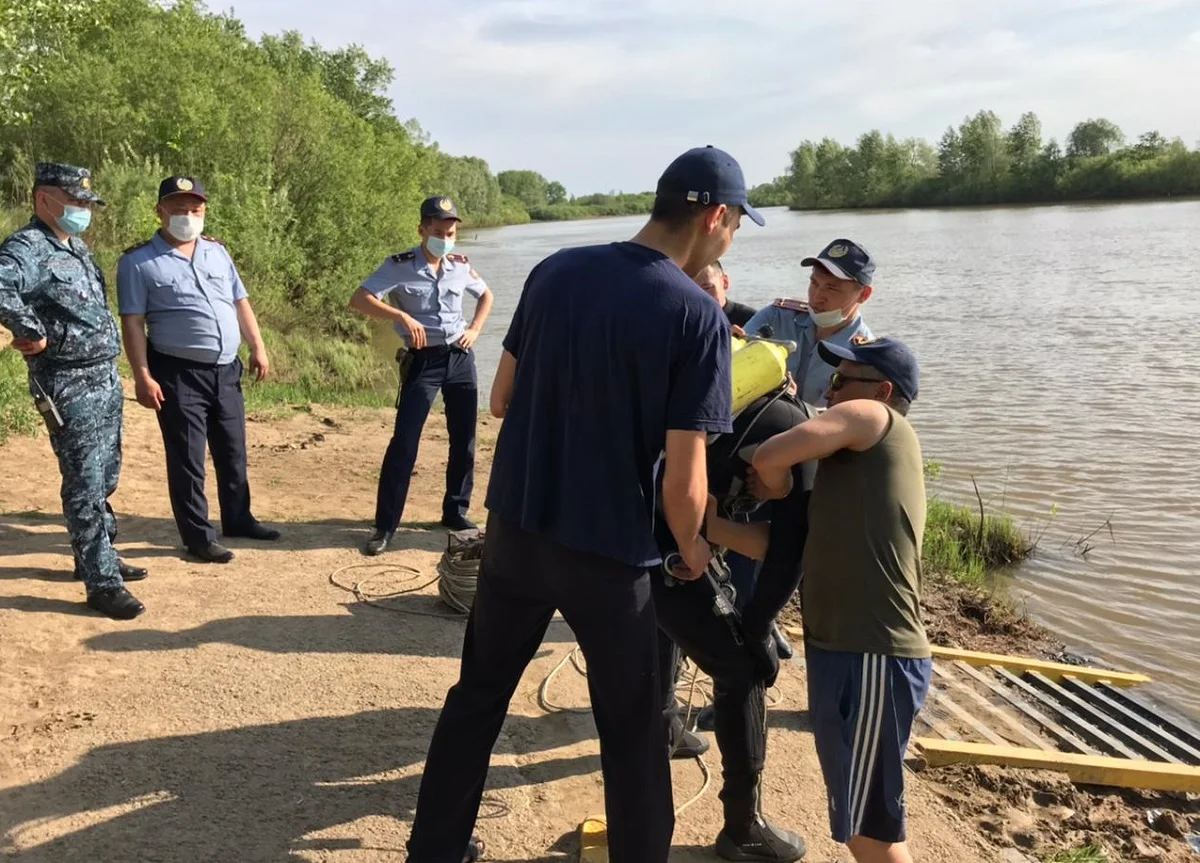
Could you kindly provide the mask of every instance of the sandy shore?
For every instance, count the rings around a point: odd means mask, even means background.
[[[61,519],[56,468],[46,437],[13,440],[0,451],[5,468],[0,493],[0,799],[0,848],[16,859],[51,861],[401,861],[428,740],[446,690],[456,677],[463,622],[370,607],[329,583],[334,571],[375,591],[417,586],[431,580],[447,537],[436,525],[444,473],[445,431],[440,415],[430,419],[405,524],[391,553],[369,561],[357,549],[368,533],[378,468],[393,422],[391,411],[296,410],[248,423],[251,484],[256,515],[286,531],[278,545],[231,540],[238,558],[226,567],[184,560],[168,504],[161,441],[153,417],[130,400],[126,404],[125,462],[116,505],[123,557],[151,569],[150,579],[132,587],[149,611],[133,623],[113,622],[85,610]],[[578,823],[603,809],[596,731],[587,713],[548,713],[537,706],[536,689],[574,645],[569,628],[557,622],[523,680],[496,749],[479,830],[497,861],[574,859]],[[771,710],[765,809],[774,819],[803,833],[809,844],[808,861],[850,860],[828,837],[825,800],[807,720],[801,663],[792,663],[780,675],[777,706]],[[917,860],[935,863],[996,860],[999,856],[970,807],[948,804],[945,784],[927,773],[910,777],[911,836]],[[672,861],[714,860],[708,849],[720,827],[719,760],[715,746],[706,757],[715,784],[678,818]],[[585,681],[569,666],[554,679],[553,700],[559,705],[587,706]],[[433,586],[389,602],[402,611],[445,613]],[[486,420],[480,430],[477,502],[482,500],[497,425]],[[702,787],[698,764],[674,763],[677,806]]]

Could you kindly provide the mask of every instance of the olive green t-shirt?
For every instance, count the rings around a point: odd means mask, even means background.
[[[925,658],[931,656],[921,614],[921,546],[927,516],[922,454],[915,431],[906,419],[889,407],[890,425],[880,442],[866,451],[843,450],[819,461],[810,502],[809,530],[803,560],[802,604],[806,640],[824,650],[888,655],[905,658]]]

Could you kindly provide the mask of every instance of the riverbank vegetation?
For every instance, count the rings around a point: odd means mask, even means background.
[[[1063,144],[1052,138],[1045,140],[1038,115],[1026,112],[1007,130],[995,112],[982,111],[947,129],[937,144],[915,138],[900,140],[876,130],[865,133],[850,147],[830,138],[803,141],[792,153],[788,171],[773,183],[756,188],[758,203],[811,209],[946,206],[1178,197],[1200,195],[1200,152],[1177,138],[1169,140],[1158,131],[1146,131],[1131,142],[1117,125],[1101,117],[1076,124]]]
[[[445,153],[416,120],[401,121],[386,93],[394,70],[356,46],[329,51],[293,32],[252,40],[232,14],[213,14],[195,0],[164,5],[152,0],[41,0],[0,6],[0,237],[28,219],[34,163],[45,159],[88,166],[107,202],[86,237],[111,285],[121,251],[148,238],[157,227],[154,211],[158,181],[177,172],[203,177],[212,198],[205,232],[226,242],[253,297],[273,360],[274,382],[247,391],[255,401],[284,398],[377,402],[396,382],[388,351],[372,347],[373,327],[346,307],[350,292],[387,256],[416,242],[417,205],[428,194],[452,195],[468,227],[646,212],[652,196],[612,194],[571,197],[563,186],[529,170],[494,173],[483,158]],[[10,355],[0,365],[0,428],[22,428],[10,392],[25,391]]]

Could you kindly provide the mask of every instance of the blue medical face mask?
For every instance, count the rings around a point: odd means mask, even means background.
[[[426,239],[426,248],[430,254],[437,258],[443,258],[453,250],[455,244],[453,239],[447,239],[435,236],[431,236]]]
[[[75,235],[83,233],[90,225],[92,212],[89,208],[69,205],[64,205],[64,213],[55,219],[59,228],[69,234]]]

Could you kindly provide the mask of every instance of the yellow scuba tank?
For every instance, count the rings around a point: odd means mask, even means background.
[[[787,374],[787,358],[796,345],[791,342],[776,342],[756,339],[744,342],[744,347],[734,350],[732,357],[733,411],[735,415],[759,398],[775,389],[785,382]]]
[[[736,336],[732,336],[732,351],[735,353],[748,345],[747,339]]]

